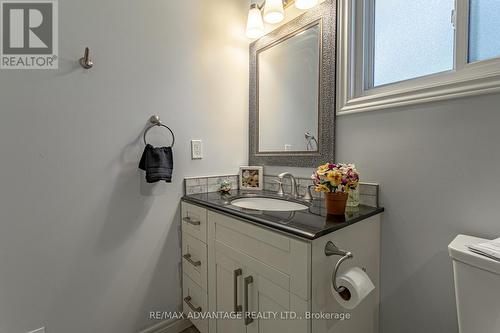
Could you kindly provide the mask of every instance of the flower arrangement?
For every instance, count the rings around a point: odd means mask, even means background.
[[[354,190],[358,187],[359,181],[359,175],[354,164],[336,163],[326,163],[326,164],[319,166],[311,177],[314,183],[316,192],[333,193],[349,193],[350,190]]]

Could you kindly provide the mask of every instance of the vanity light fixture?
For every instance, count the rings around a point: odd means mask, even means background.
[[[276,24],[282,22],[285,17],[285,9],[294,3],[297,8],[301,10],[309,9],[315,7],[319,2],[319,0],[265,0],[262,4],[252,3],[249,10],[247,24],[246,34],[248,38],[255,39],[259,38],[265,34],[264,26],[264,22],[272,24]]]
[[[271,24],[275,24],[279,23],[284,20],[285,16],[284,8],[282,0],[266,0],[264,4],[264,21]]]
[[[257,4],[253,3],[255,4],[251,4],[250,9],[248,15],[247,23],[246,34],[248,38],[255,39],[259,38],[264,35],[265,31],[264,30],[264,24],[261,12]]]

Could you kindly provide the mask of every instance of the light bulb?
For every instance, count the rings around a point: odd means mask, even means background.
[[[256,4],[252,4],[249,11],[248,16],[247,22],[246,33],[247,37],[253,39],[260,38],[264,33],[264,25],[261,12],[258,8]]]
[[[320,1],[316,0],[295,0],[295,4],[296,8],[303,10],[309,9],[315,7],[318,3]]]
[[[284,20],[285,15],[282,0],[267,0],[265,1],[264,12],[264,21],[268,23],[275,24],[280,22]]]

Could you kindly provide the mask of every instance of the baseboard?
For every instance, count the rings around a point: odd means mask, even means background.
[[[179,333],[193,325],[188,319],[171,319],[169,320],[163,321],[155,325],[138,333]]]

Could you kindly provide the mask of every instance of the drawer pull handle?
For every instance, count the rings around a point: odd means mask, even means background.
[[[201,266],[201,261],[197,260],[199,261],[193,261],[192,259],[192,255],[188,253],[188,254],[183,255],[184,260],[185,259],[191,264],[196,267]]]
[[[197,312],[202,312],[202,308],[200,307],[195,307],[191,302],[192,298],[189,296],[188,296],[184,298],[185,303],[189,306],[192,311]]]
[[[184,221],[189,224],[196,226],[198,226],[202,223],[198,220],[195,220],[190,217],[184,217],[183,220]]]
[[[242,275],[242,269],[238,269],[234,270],[234,276],[233,274],[234,280],[234,284],[233,282],[234,288],[234,312],[237,313],[241,312],[242,310],[242,306],[240,305],[238,305],[238,277]]]
[[[247,326],[250,324],[254,321],[252,317],[249,312],[249,304],[248,306],[249,300],[249,293],[248,288],[249,290],[249,285],[253,283],[253,276],[249,276],[244,279],[244,315],[245,325]]]

